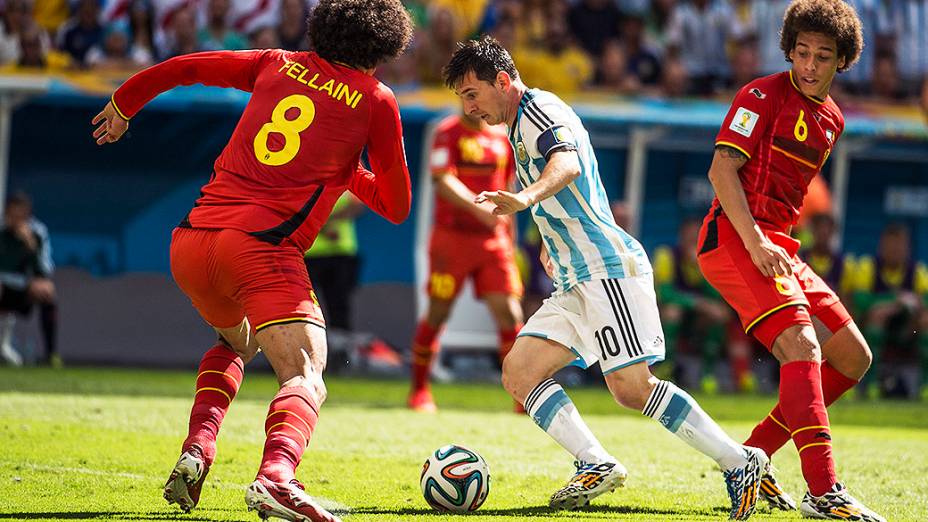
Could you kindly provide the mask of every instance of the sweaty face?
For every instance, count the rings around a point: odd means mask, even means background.
[[[483,120],[491,125],[505,123],[503,111],[505,93],[499,85],[478,79],[475,73],[469,71],[456,86],[455,92],[461,99],[464,113]]]
[[[820,99],[827,97],[833,79],[839,67],[844,66],[844,58],[837,55],[837,47],[835,39],[820,33],[800,32],[797,36],[795,45],[790,52],[790,58],[792,62],[792,71],[794,80],[803,94]]]

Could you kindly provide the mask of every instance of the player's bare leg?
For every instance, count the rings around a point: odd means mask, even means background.
[[[439,351],[439,345],[438,341],[441,331],[449,316],[451,308],[454,303],[453,299],[441,299],[430,297],[427,313],[417,327],[413,343],[411,371],[411,388],[407,401],[408,408],[419,412],[432,413],[438,411],[430,390],[430,372]]]
[[[624,484],[627,473],[624,467],[605,450],[583,421],[574,405],[560,385],[551,378],[555,372],[575,359],[576,355],[565,347],[553,341],[537,337],[523,336],[517,339],[511,351],[503,363],[503,385],[513,398],[523,404],[534,422],[575,458],[576,471],[564,486],[554,493],[548,502],[550,506],[557,509],[573,509],[585,506],[591,500]]]
[[[238,325],[228,328],[215,328],[219,339],[218,344],[206,352],[201,360],[196,381],[196,390],[188,428],[188,435],[183,444],[181,454],[164,487],[163,496],[170,503],[175,503],[187,513],[198,504],[202,487],[216,453],[216,438],[224,417],[241,384],[244,374],[244,367],[256,354],[258,346],[247,318]]]
[[[499,358],[501,365],[511,350],[523,322],[522,311],[518,296],[504,293],[493,292],[485,294],[483,298],[497,326],[499,341]],[[521,402],[513,400],[513,411],[517,413],[526,413]]]
[[[749,447],[743,447],[730,438],[698,404],[692,397],[669,381],[662,381],[653,376],[644,361],[620,368],[604,376],[607,385],[616,401],[621,405],[637,410],[661,423],[666,429],[695,449],[716,461],[723,470],[728,494],[732,503],[730,518],[740,520],[747,519],[753,513],[757,498],[760,481],[768,466],[769,460],[760,449]]]
[[[325,329],[308,323],[291,323],[270,326],[257,333],[258,341],[277,376],[281,388],[270,405],[265,427],[267,436],[261,465],[255,481],[247,488],[245,498],[248,508],[257,510],[262,519],[272,516],[294,521],[329,522],[340,520],[315,502],[305,491],[303,486],[295,477],[295,471],[310,440],[318,417],[318,411],[327,394],[322,375],[325,368],[327,353]]]

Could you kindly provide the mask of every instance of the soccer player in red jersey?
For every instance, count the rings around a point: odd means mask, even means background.
[[[792,438],[798,450],[808,490],[799,508],[805,517],[878,521],[884,520],[851,496],[836,478],[827,408],[866,373],[872,357],[865,340],[834,291],[796,255],[800,243],[788,235],[797,220],[803,197],[811,180],[820,171],[844,129],[844,116],[828,94],[835,74],[852,66],[863,47],[861,23],[854,9],[841,0],[795,0],[787,7],[780,43],[792,70],[751,81],[738,92],[718,134],[709,177],[717,195],[700,229],[698,263],[705,276],[737,312],[744,328],[769,348],[781,364],[779,403],[755,429],[745,444],[761,448],[770,456]],[[768,474],[761,483],[761,493],[775,507],[795,510],[795,505]]]
[[[113,93],[111,102],[93,119],[97,144],[114,143],[124,134],[130,120],[151,98],[178,85],[202,84],[237,88],[253,94],[193,209],[172,233],[171,266],[175,280],[207,323],[216,329],[220,341],[202,356],[188,432],[180,457],[164,489],[164,497],[187,511],[197,504],[204,479],[214,459],[219,426],[242,381],[244,366],[260,347],[276,372],[281,388],[271,403],[265,424],[266,438],[260,470],[246,493],[246,503],[263,517],[274,516],[290,520],[332,521],[338,519],[313,501],[295,478],[295,470],[312,435],[326,390],[322,377],[327,351],[323,317],[315,300],[302,255],[314,239],[340,195],[347,189],[390,222],[403,222],[410,209],[410,182],[404,155],[398,106],[391,91],[372,76],[375,66],[403,52],[412,34],[409,17],[399,0],[322,0],[310,17],[308,35],[316,52],[269,50],[200,53],[177,57],[135,74]],[[365,170],[358,161],[366,146],[372,171]]]
[[[430,167],[436,192],[435,220],[429,248],[430,274],[427,286],[429,304],[426,316],[419,322],[414,338],[412,368],[412,387],[407,401],[410,409],[432,413],[436,408],[429,386],[429,371],[439,348],[438,338],[458,294],[467,279],[472,278],[476,295],[486,303],[497,325],[499,340],[499,355],[501,362],[512,346],[523,321],[519,301],[522,291],[522,284],[515,262],[511,218],[493,215],[493,204],[476,204],[473,199],[482,191],[507,190],[513,181],[514,167],[511,149],[505,129],[491,126],[479,118],[464,113],[445,118],[437,127],[430,154]]]

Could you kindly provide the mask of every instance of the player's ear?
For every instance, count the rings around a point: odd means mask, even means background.
[[[495,86],[503,90],[508,90],[509,86],[511,86],[512,82],[511,78],[507,72],[503,71],[498,71]]]
[[[846,62],[846,57],[842,56],[839,56],[837,62],[837,68],[840,72],[845,66]]]

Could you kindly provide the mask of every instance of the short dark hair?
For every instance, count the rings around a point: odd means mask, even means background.
[[[909,227],[905,223],[901,222],[889,222],[884,228],[882,232],[882,236],[885,237],[893,236],[898,237],[904,237],[908,238],[910,234]]]
[[[16,191],[7,196],[5,203],[7,209],[14,206],[20,206],[29,209],[31,212],[32,204],[32,200],[26,192],[19,190]]]
[[[454,89],[456,84],[460,82],[468,72],[474,72],[478,79],[491,83],[495,82],[498,72],[504,71],[514,79],[519,78],[519,74],[509,53],[496,39],[488,35],[479,38],[459,43],[449,62],[443,69],[444,82],[449,88]]]
[[[399,0],[321,0],[310,15],[308,25],[308,36],[314,50],[327,61],[345,64],[351,67],[366,69],[375,67],[386,60],[399,56],[409,44],[412,34],[412,24],[409,14]]]
[[[793,0],[787,8],[781,33],[780,44],[788,62],[792,61],[789,56],[796,44],[799,32],[816,32],[835,39],[837,48],[836,55],[845,59],[844,67],[838,67],[838,72],[842,72],[850,68],[858,59],[864,46],[861,22],[854,8],[843,0]]]

